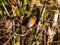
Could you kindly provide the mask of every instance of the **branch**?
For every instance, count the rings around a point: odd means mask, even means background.
[[[12,35],[3,45],[7,45],[7,43],[15,36],[13,35],[17,35],[15,34],[20,30],[17,29]]]

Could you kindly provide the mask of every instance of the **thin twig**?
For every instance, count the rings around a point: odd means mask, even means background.
[[[59,43],[60,45],[60,40],[56,41],[49,42],[52,43]]]
[[[8,16],[10,16],[3,2],[2,4]]]
[[[18,0],[18,6],[21,7],[22,5],[20,0]]]
[[[54,21],[53,26],[53,27],[57,25],[58,17],[59,10],[58,9],[55,13],[53,21]]]
[[[40,21],[43,21],[43,17],[46,10],[46,6],[45,8],[44,6],[42,14],[40,15],[42,15],[40,19],[42,20]]]

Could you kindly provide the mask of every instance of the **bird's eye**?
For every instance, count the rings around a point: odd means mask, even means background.
[[[35,15],[34,17],[33,15],[33,19],[36,19]]]

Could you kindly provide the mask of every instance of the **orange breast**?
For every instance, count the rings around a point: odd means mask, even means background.
[[[30,21],[31,24],[35,24],[36,21],[37,20],[32,18]]]

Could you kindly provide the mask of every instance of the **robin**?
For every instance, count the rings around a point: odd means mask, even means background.
[[[33,16],[28,17],[24,19],[22,25],[26,26],[28,28],[32,27],[35,23],[36,21],[36,16],[33,15]]]

